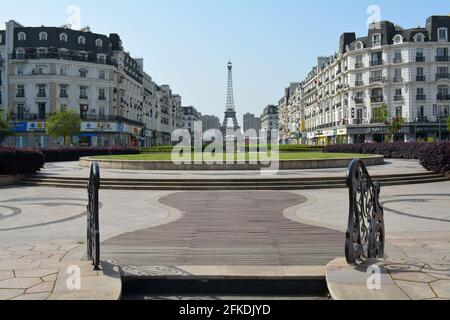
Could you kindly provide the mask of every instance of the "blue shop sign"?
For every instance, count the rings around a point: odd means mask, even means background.
[[[15,126],[14,131],[17,132],[27,132],[27,122],[17,122],[19,123],[15,123]]]

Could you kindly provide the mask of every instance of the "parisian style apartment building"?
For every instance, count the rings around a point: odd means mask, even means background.
[[[384,21],[370,25],[367,36],[357,38],[355,33],[344,33],[340,38],[339,52],[330,57],[319,57],[317,64],[300,84],[293,84],[288,88],[279,104],[280,120],[280,137],[284,143],[298,142],[323,145],[335,143],[380,142],[390,133],[389,127],[394,118],[404,120],[404,125],[395,135],[396,140],[405,141],[413,141],[429,139],[449,139],[446,119],[450,114],[450,96],[449,92],[450,80],[450,61],[449,48],[450,16],[432,16],[427,19],[425,27],[405,29],[388,21]]]
[[[80,115],[82,122],[80,136],[72,139],[73,144],[93,146],[130,146],[164,144],[170,144],[172,131],[183,126],[183,113],[180,96],[173,93],[168,85],[158,86],[144,70],[144,59],[133,59],[125,49],[118,34],[103,35],[94,33],[88,28],[73,30],[68,27],[25,27],[14,21],[8,21],[5,30],[0,32],[0,107],[12,122],[14,136],[9,138],[5,143],[22,147],[38,147],[57,146],[61,144],[61,139],[49,137],[45,129],[47,116],[60,111],[71,109]]]

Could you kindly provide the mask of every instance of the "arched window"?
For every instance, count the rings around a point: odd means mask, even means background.
[[[39,35],[39,40],[42,41],[47,41],[48,37],[48,34],[45,32],[41,32]]]
[[[95,43],[96,47],[103,47],[103,41],[101,39],[97,39]]]
[[[424,34],[420,33],[419,33],[415,35],[414,38],[415,42],[424,42],[425,38]]]
[[[78,44],[83,45],[87,44],[86,43],[86,38],[82,36],[78,37]]]
[[[63,33],[61,33],[59,37],[60,41],[62,42],[66,42],[68,41],[68,37],[67,34]]]
[[[16,58],[19,59],[25,59],[25,50],[22,48],[18,48],[16,51]]]
[[[393,43],[395,44],[399,44],[403,43],[403,37],[400,35],[396,35],[393,39]]]
[[[27,36],[26,35],[24,32],[20,32],[19,34],[18,32],[18,41],[25,41]]]

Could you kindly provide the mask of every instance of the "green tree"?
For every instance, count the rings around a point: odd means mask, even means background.
[[[3,118],[3,114],[2,116],[3,111],[0,108],[0,143],[2,143],[8,136],[12,135],[12,131],[8,120]]]
[[[69,145],[71,141],[71,136],[79,135],[81,126],[81,120],[79,115],[75,111],[71,110],[63,111],[58,113],[54,114],[47,119],[46,125],[48,134],[54,137],[64,137],[64,145]]]
[[[450,131],[450,117],[447,118],[447,123],[448,131]]]
[[[385,102],[379,107],[374,109],[374,113],[373,118],[377,123],[385,123],[388,121],[389,115],[388,107]]]
[[[388,126],[389,131],[392,138],[391,140],[394,141],[395,139],[395,135],[401,130],[405,123],[406,122],[404,118],[400,117],[394,117],[392,120],[392,121]]]

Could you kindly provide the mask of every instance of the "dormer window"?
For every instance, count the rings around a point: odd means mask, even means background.
[[[425,36],[421,33],[417,33],[419,34],[416,34],[414,38],[415,42],[424,42],[425,38]]]
[[[362,42],[360,41],[356,43],[356,50],[362,50],[363,48],[364,47]]]
[[[395,44],[399,44],[403,43],[403,37],[400,35],[396,35],[393,40],[394,45]]]
[[[103,47],[103,41],[101,39],[97,39],[95,43],[97,48],[98,46],[99,48]]]
[[[68,41],[68,37],[67,34],[63,33],[61,34],[60,34],[59,38],[61,42],[66,42]]]
[[[21,48],[20,48],[16,50],[16,58],[19,59],[25,59],[25,50]]]
[[[26,39],[26,34],[24,32],[20,32],[18,35],[18,41],[25,41]]]
[[[42,41],[47,41],[48,37],[48,34],[45,32],[41,32],[39,35],[39,40]]]
[[[446,28],[439,28],[437,32],[438,34],[438,41],[448,41],[448,29]]]
[[[78,37],[78,44],[81,45],[85,45],[86,43],[86,38],[82,36]]]
[[[375,34],[373,34],[372,39],[372,46],[381,46],[382,43],[381,38],[381,34],[379,33]]]

